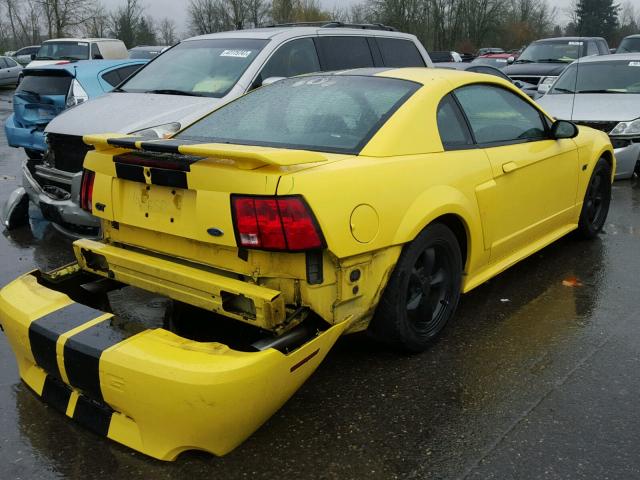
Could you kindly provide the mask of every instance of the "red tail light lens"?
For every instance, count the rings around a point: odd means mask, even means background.
[[[94,172],[90,170],[84,170],[81,182],[80,195],[80,204],[81,208],[91,213],[93,204],[92,199],[95,176]]]
[[[324,244],[323,238],[311,211],[302,197],[298,196],[270,197],[248,197],[232,195],[232,210],[234,215],[237,241],[238,245],[247,248],[283,251],[301,251],[322,248]]]

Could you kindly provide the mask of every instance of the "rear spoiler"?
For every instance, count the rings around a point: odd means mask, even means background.
[[[174,139],[165,139],[151,140],[147,138],[134,136],[122,136],[122,134],[103,134],[99,135],[85,135],[82,140],[88,145],[93,145],[97,151],[118,148],[130,149],[150,152],[178,154],[224,160],[232,160],[240,169],[254,169],[265,165],[286,166],[323,162],[327,161],[325,154],[306,150],[298,150],[257,146],[211,143],[196,143],[189,141]]]

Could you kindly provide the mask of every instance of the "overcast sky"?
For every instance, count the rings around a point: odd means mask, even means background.
[[[186,8],[188,4],[188,0],[141,0],[146,7],[147,12],[157,19],[167,17],[175,20],[178,26],[179,35],[182,37],[187,29],[187,21]],[[567,23],[567,17],[566,10],[570,5],[572,0],[548,0],[549,4],[555,6],[558,10],[557,21],[561,24]],[[361,2],[361,0],[320,0],[320,2],[326,9],[331,10],[337,5],[343,7],[347,5],[356,4]],[[100,0],[109,10],[124,3],[124,0]],[[635,2],[639,0],[631,0]]]

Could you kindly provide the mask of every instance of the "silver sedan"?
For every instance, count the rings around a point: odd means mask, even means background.
[[[4,56],[0,56],[0,86],[11,85],[16,85],[19,81],[19,77],[23,67],[19,65],[16,61],[9,57]]]
[[[561,74],[547,94],[536,101],[548,112],[559,119],[570,120],[578,124],[600,129],[608,134],[613,145],[617,162],[616,179],[630,178],[637,169],[640,158],[640,53],[619,54],[585,57],[576,61]]]

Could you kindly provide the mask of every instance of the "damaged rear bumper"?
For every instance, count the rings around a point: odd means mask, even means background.
[[[178,336],[162,328],[129,331],[118,327],[117,317],[93,305],[76,301],[81,280],[73,279],[82,274],[76,266],[58,273],[55,282],[38,272],[27,273],[0,290],[0,321],[17,359],[21,377],[31,389],[54,408],[99,434],[158,459],[173,460],[183,451],[195,449],[222,455],[235,448],[285,403],[317,367],[350,322],[344,322],[318,333],[287,355],[270,347],[261,351],[236,351],[219,342],[199,342]],[[57,287],[59,281],[66,284],[65,288]]]

